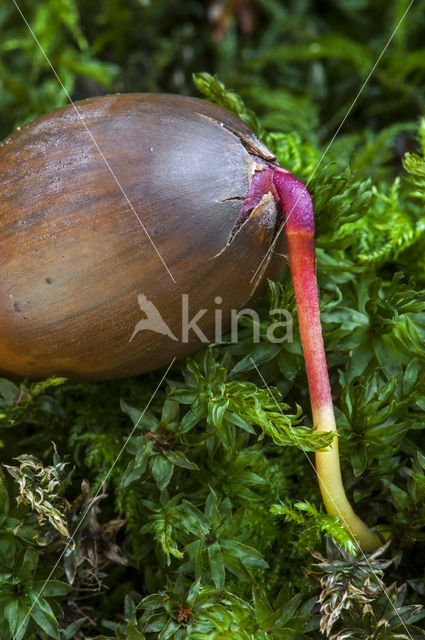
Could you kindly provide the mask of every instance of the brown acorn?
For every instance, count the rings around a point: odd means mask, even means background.
[[[172,95],[152,94],[126,94],[100,97],[79,102],[43,116],[9,136],[0,147],[0,374],[38,379],[55,374],[74,380],[102,380],[134,375],[158,368],[200,347],[204,340],[214,340],[219,316],[223,332],[229,327],[231,310],[245,306],[261,288],[266,274],[274,278],[282,268],[282,258],[275,246],[258,270],[272,243],[279,243],[277,231],[281,222],[274,196],[266,191],[252,209],[245,212],[244,205],[254,174],[276,158],[240,119],[228,111],[203,100]],[[182,326],[185,312],[189,321],[199,313],[198,332]]]

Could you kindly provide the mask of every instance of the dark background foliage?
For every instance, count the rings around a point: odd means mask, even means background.
[[[260,0],[125,0],[21,0],[19,6],[72,100],[113,92],[160,91],[206,96],[234,110],[260,133],[284,166],[309,183],[316,210],[319,277],[323,322],[339,430],[344,479],[348,493],[366,522],[391,535],[391,544],[378,558],[357,555],[340,522],[322,513],[314,473],[298,443],[309,452],[319,445],[309,427],[309,403],[290,280],[287,269],[260,305],[262,337],[270,324],[269,308],[287,307],[295,317],[295,341],[289,345],[253,344],[249,321],[242,326],[239,345],[220,345],[175,365],[116,465],[116,458],[163,372],[115,382],[72,385],[60,380],[30,386],[0,380],[1,462],[5,465],[0,484],[0,638],[148,638],[268,639],[311,638],[423,638],[425,630],[416,604],[424,600],[425,457],[423,443],[425,399],[424,221],[425,155],[425,1],[415,0],[331,147],[327,146],[409,4],[405,1],[336,0],[327,2]],[[0,5],[0,136],[69,100],[12,0]],[[252,359],[273,391],[272,398],[257,373]],[[72,546],[64,545],[81,521]]]

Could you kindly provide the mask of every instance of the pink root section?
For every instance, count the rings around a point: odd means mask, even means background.
[[[289,172],[276,166],[273,173],[273,181],[278,193],[283,214],[286,220],[285,228],[287,234],[293,232],[305,232],[310,233],[314,238],[314,229],[315,231],[313,206],[310,195],[306,187]]]
[[[290,268],[294,286],[297,307],[299,326],[303,349],[308,380],[311,404],[314,418],[316,423],[315,414],[322,406],[332,406],[332,402],[320,317],[319,299],[316,278],[316,268],[314,234],[314,213],[311,199],[306,187],[291,174],[277,169],[274,173],[274,182],[278,192],[283,214],[286,220],[285,227],[288,246]]]
[[[314,236],[311,231],[296,231],[292,228],[286,231],[289,255],[289,261],[294,287],[297,306],[298,320],[304,355],[309,388],[310,398],[314,421],[317,425],[316,414],[317,410],[324,406],[332,406],[332,401],[320,317],[319,299],[316,278]]]

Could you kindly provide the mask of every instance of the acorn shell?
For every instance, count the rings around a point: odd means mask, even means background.
[[[192,331],[182,340],[182,304],[186,304],[189,319],[205,308],[197,324],[209,340],[214,340],[218,317],[224,332],[229,326],[231,309],[243,308],[264,283],[265,275],[276,277],[284,262],[277,247],[278,210],[271,194],[267,194],[241,225],[236,224],[254,172],[276,158],[240,119],[226,110],[202,100],[165,94],[124,94],[89,99],[47,114],[14,133],[0,145],[0,374],[36,378],[62,374],[73,380],[97,380],[124,377],[156,369],[202,346],[202,340]],[[274,242],[273,250],[258,270],[266,252]]]

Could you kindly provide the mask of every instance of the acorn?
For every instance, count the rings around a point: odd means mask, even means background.
[[[258,293],[267,276],[277,277],[284,260],[275,246],[282,220],[273,196],[266,192],[247,212],[243,208],[254,174],[276,158],[238,117],[224,109],[200,99],[160,94],[107,95],[79,102],[44,116],[15,132],[0,146],[0,275],[0,371],[3,375],[42,378],[55,374],[74,380],[100,380],[136,375],[168,364],[216,338],[218,311],[222,334],[229,328],[232,309],[241,309]]]
[[[54,111],[17,131],[0,146],[0,374],[36,378],[59,375],[75,380],[99,380],[133,375],[156,369],[198,348],[205,341],[217,339],[217,319],[221,336],[231,321],[232,310],[242,308],[259,294],[267,276],[275,277],[283,266],[281,230],[284,226],[289,264],[293,281],[315,429],[335,433],[331,446],[315,454],[320,489],[328,512],[340,517],[363,550],[372,551],[382,542],[355,513],[346,497],[341,477],[335,419],[321,327],[316,273],[313,204],[305,186],[278,164],[273,154],[238,117],[226,110],[199,99],[162,94],[129,94],[94,98]]]

